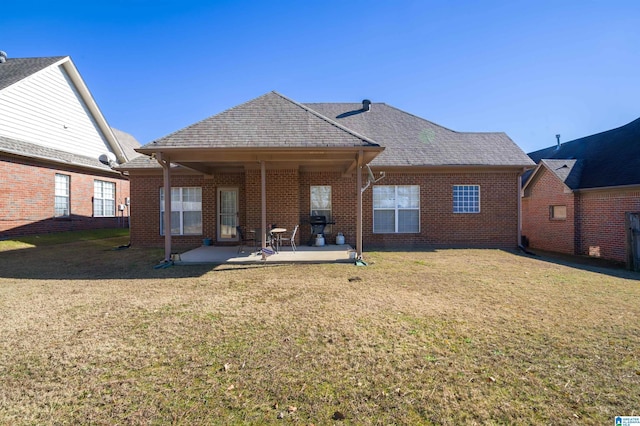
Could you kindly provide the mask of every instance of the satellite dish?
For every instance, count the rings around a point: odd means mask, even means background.
[[[101,154],[98,159],[102,163],[109,166],[109,167],[113,167],[117,165],[117,159],[115,155],[111,152],[106,152],[108,153]]]
[[[380,177],[376,179],[369,165],[367,164],[366,166],[368,174],[368,179],[370,183],[375,183],[385,177],[385,172],[380,172]]]
[[[375,176],[374,176],[372,171],[370,167],[367,164],[368,178],[370,182],[375,182]]]

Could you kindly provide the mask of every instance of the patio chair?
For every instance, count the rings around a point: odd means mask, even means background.
[[[290,237],[282,236],[280,239],[281,242],[290,242],[293,251],[295,254],[296,250],[295,238],[299,225],[296,225]]]
[[[254,232],[254,243],[255,251],[256,253],[261,252],[260,251],[262,247],[262,232],[261,228],[256,228]],[[266,234],[266,238],[265,247],[273,246],[272,245],[272,235],[269,230]]]
[[[253,242],[255,247],[255,235],[253,235],[253,233],[246,234],[244,230],[243,230],[241,226],[236,226],[237,236],[238,234],[240,244],[237,253],[245,252],[244,251],[244,249],[247,244],[247,243],[251,243]]]

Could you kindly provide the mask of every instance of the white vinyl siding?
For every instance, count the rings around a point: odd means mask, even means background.
[[[100,155],[110,151],[109,146],[67,73],[61,65],[54,65],[44,69],[4,89],[0,98],[0,116],[2,120],[0,127],[0,135],[97,159]]]
[[[383,185],[373,187],[373,233],[420,233],[420,187],[415,185],[391,186]]]
[[[106,181],[94,180],[94,196],[93,200],[94,216],[97,217],[111,217],[115,216],[115,183]]]
[[[70,202],[69,198],[70,190],[70,176],[61,174],[55,174],[55,185],[54,193],[55,191],[54,205],[54,217],[68,217],[70,214]]]
[[[199,187],[173,187],[171,190],[171,235],[202,235],[202,189]],[[164,188],[160,188],[160,234],[164,236]]]
[[[453,213],[480,213],[480,186],[476,185],[453,185]]]

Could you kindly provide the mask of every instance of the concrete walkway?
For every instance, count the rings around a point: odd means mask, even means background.
[[[326,245],[321,247],[309,246],[298,246],[295,254],[290,247],[283,247],[280,251],[269,256],[263,262],[261,254],[253,251],[253,247],[244,247],[244,251],[238,252],[238,246],[202,246],[173,256],[175,264],[199,264],[206,263],[221,264],[228,263],[232,264],[255,263],[316,263],[355,262],[355,252],[350,245]]]

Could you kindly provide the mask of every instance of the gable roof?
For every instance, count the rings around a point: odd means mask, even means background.
[[[565,182],[572,190],[632,185],[640,185],[640,118],[620,127],[564,143],[559,146],[555,145],[544,149],[529,153],[530,158],[537,163],[541,163],[545,159],[547,164],[559,164],[564,160],[579,160],[574,164],[573,169],[569,176],[569,181]]]
[[[543,168],[554,174],[560,181],[566,185],[569,189],[574,190],[578,187],[582,171],[583,161],[574,159],[564,160],[543,159],[535,169],[526,173],[523,177],[523,188],[525,188],[533,182],[538,174],[540,174]]]
[[[488,133],[456,132],[409,113],[383,103],[371,103],[366,112],[361,103],[308,103],[307,106],[337,122],[363,135],[370,137],[387,149],[370,163],[376,166],[506,166],[531,167],[535,165],[520,148],[504,133]]]
[[[110,128],[113,132],[125,154],[128,159],[132,159],[138,156],[143,155],[134,150],[141,146],[138,140],[132,135],[128,133],[115,128]]]
[[[303,105],[293,101],[276,92],[271,92],[203,120],[143,146],[140,152],[150,149],[165,148],[271,148],[338,147],[379,146],[374,141],[332,121]]]
[[[5,63],[0,63],[0,90],[5,88],[65,58],[65,56],[57,56],[55,57],[21,58],[8,58]]]
[[[126,149],[127,142],[121,143],[107,123],[84,81],[69,56],[57,56],[53,57],[19,58],[7,58],[6,62],[0,63],[0,93],[12,86],[51,67],[62,67],[67,74],[73,87],[81,98],[85,108],[112,152],[116,155],[119,162],[123,163],[137,155],[132,145],[131,149]],[[33,156],[38,159],[42,151],[49,148],[39,146],[37,142],[17,139],[11,135],[5,135],[3,144],[0,144],[0,150],[4,146],[8,146],[7,140],[13,141],[11,150],[5,152],[12,152],[17,145],[23,148],[30,147],[33,151]],[[68,156],[64,155],[56,155],[55,158],[60,158],[67,163],[72,162],[70,159],[83,157],[70,152]],[[77,165],[82,166],[87,165],[85,161],[79,161]],[[53,152],[62,152],[62,150],[50,147]],[[28,154],[22,150],[21,155]]]

